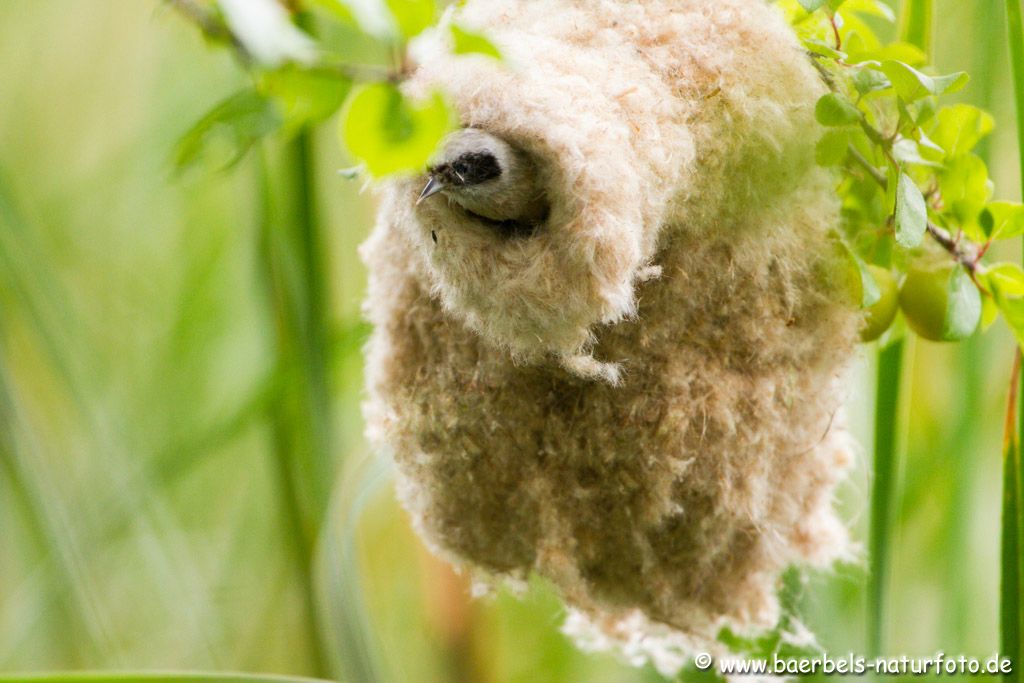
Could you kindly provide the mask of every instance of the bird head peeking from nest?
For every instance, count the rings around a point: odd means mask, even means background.
[[[418,199],[417,205],[440,193],[467,212],[470,216],[507,234],[530,234],[549,214],[549,206],[539,180],[537,167],[528,154],[495,135],[476,128],[465,128],[450,135],[445,141],[441,151],[428,170],[428,179]]]

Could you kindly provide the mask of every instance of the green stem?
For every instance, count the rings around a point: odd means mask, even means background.
[[[91,435],[100,435],[99,423],[83,388],[83,368],[67,350],[69,309],[65,306],[68,294],[52,284],[58,281],[38,244],[39,226],[28,223],[17,205],[7,175],[0,168],[0,304],[4,315],[0,315],[0,475],[13,493],[15,503],[22,507],[30,533],[45,559],[44,566],[53,572],[51,598],[56,618],[64,620],[60,630],[66,652],[65,664],[76,664],[91,658],[116,662],[116,636],[85,560],[85,547],[78,528],[70,524],[68,502],[53,494],[53,487],[36,473],[32,464],[42,462],[41,445],[31,431],[18,426],[19,402],[7,367],[16,368],[16,357],[8,348],[9,332],[4,323],[7,318],[24,321],[26,331],[31,331],[32,344],[42,353],[54,374],[53,390],[67,391],[71,405],[85,421]]]
[[[59,671],[58,672],[0,673],[0,683],[329,683],[321,680],[269,674],[182,671],[178,672],[147,671]]]
[[[278,382],[270,402],[274,463],[287,536],[300,580],[306,615],[306,628],[313,673],[324,678],[330,671],[316,598],[314,559],[335,473],[331,430],[332,400],[327,378],[326,302],[319,230],[315,216],[314,143],[310,131],[302,131],[286,145],[281,186],[275,193],[265,158],[261,158],[260,183],[265,203],[261,235],[261,270],[275,323]]]
[[[1003,453],[1003,479],[1001,529],[1000,623],[1000,652],[1013,661],[1014,669],[1018,666],[1021,642],[1020,637],[1020,540],[1020,489],[1019,485],[1020,455],[1015,425],[1021,356],[1018,348],[1015,354],[1004,432]],[[1008,681],[1020,681],[1020,674],[1016,671],[1003,677]]]
[[[901,429],[900,395],[906,340],[898,340],[879,350],[878,357],[875,416],[875,437],[870,516],[869,547],[869,573],[867,635],[868,652],[873,657],[882,653],[886,593],[890,564],[891,533],[895,516],[899,463],[898,441]]]
[[[906,42],[917,46],[927,55],[931,54],[933,31],[933,0],[905,0],[901,13],[900,28],[901,39]]]
[[[81,583],[76,576],[75,565],[68,561],[66,547],[60,545],[60,532],[44,499],[30,481],[15,439],[14,402],[4,366],[6,351],[3,347],[3,330],[0,326],[0,474],[11,493],[12,502],[19,508],[30,536],[42,557],[50,556],[49,566],[55,575],[50,591],[57,596],[46,606],[55,612],[62,625],[58,632],[63,653],[59,660],[66,665],[81,665],[82,658],[79,651],[89,651],[92,656],[99,656],[96,630],[87,615],[92,614],[91,606],[81,600],[75,588]],[[70,604],[65,591],[69,594],[77,610]]]
[[[943,570],[944,591],[950,596],[943,621],[945,642],[962,650],[968,649],[968,636],[974,620],[976,598],[969,589],[973,582],[965,579],[971,570],[976,533],[971,529],[972,516],[970,512],[975,501],[978,470],[975,454],[979,446],[977,416],[984,413],[985,377],[988,357],[986,339],[976,334],[958,345],[956,367],[963,367],[958,395],[964,396],[964,402],[951,436],[950,463],[957,485],[952,489],[950,505],[946,508],[944,525],[950,530],[945,539],[946,557],[956,560],[947,562]],[[971,23],[989,34],[998,33],[1002,28],[1002,10],[995,2],[973,3],[970,17]],[[998,68],[996,61],[1001,46],[996,41],[974,41],[970,73],[989,74]],[[979,78],[972,88],[973,103],[988,111],[992,110],[994,79]],[[986,164],[990,163],[990,137],[984,137],[974,151]]]
[[[899,440],[904,430],[901,408],[901,387],[903,377],[905,350],[913,342],[901,339],[879,350],[877,361],[875,420],[875,436],[869,534],[869,574],[867,628],[867,646],[870,656],[882,655],[886,614],[886,599],[891,563],[890,555],[894,525],[900,468]],[[901,8],[900,31],[902,40],[918,46],[926,55],[931,53],[933,0],[904,0]],[[929,233],[941,243],[940,234],[929,226]]]
[[[359,524],[368,505],[392,479],[391,458],[382,454],[364,454],[349,461],[346,474],[340,479],[319,546],[319,578],[324,600],[325,614],[332,635],[331,650],[341,680],[369,683],[396,680],[397,669],[392,661],[379,657],[381,650],[366,603],[366,594],[361,574],[357,538]]]
[[[1006,9],[1009,44],[1009,50],[1014,87],[1016,124],[1018,133],[1018,151],[1020,163],[1024,168],[1024,134],[1024,110],[1024,22],[1022,16],[1020,0],[1006,0]],[[1022,177],[1022,187],[1024,187],[1024,177]]]
[[[1014,672],[1008,679],[1021,680],[1021,674],[1017,672],[1021,665],[1021,619],[1020,598],[1022,561],[1021,552],[1024,548],[1024,506],[1021,502],[1023,470],[1021,466],[1020,439],[1016,437],[1009,440],[1014,446],[1011,453],[1004,460],[1004,525],[1011,519],[1016,519],[1016,535],[1010,530],[1003,531],[1003,574],[1001,582],[1001,639],[1004,652],[1013,658]],[[1014,87],[1016,124],[1018,136],[1019,167],[1022,172],[1022,194],[1024,194],[1024,28],[1020,0],[1005,0],[1009,50]],[[1017,404],[1018,416],[1018,433],[1024,433],[1024,401]],[[1010,486],[1006,483],[1016,481],[1016,486]],[[1011,537],[1016,538],[1016,544],[1012,542]],[[1016,375],[1020,374],[1019,366]]]
[[[326,295],[324,254],[326,249],[319,231],[315,209],[317,202],[315,191],[315,150],[312,130],[304,129],[289,145],[293,200],[291,207],[294,229],[295,251],[304,307],[300,314],[302,327],[300,343],[306,398],[308,404],[313,456],[309,472],[314,522],[311,538],[317,538],[322,517],[328,505],[334,481],[334,465],[332,453],[331,416],[331,394],[327,379],[329,334],[328,329],[329,306]]]

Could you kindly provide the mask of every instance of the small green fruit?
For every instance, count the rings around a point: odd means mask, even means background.
[[[950,261],[917,263],[909,270],[899,294],[899,302],[911,329],[925,339],[936,341],[955,341],[965,338],[974,332],[980,320],[981,302],[977,289],[960,266]]]
[[[889,270],[873,265],[868,265],[867,269],[877,284],[880,292],[880,298],[865,310],[865,323],[859,336],[863,342],[873,341],[882,335],[890,326],[895,318],[899,305],[899,289],[894,277]]]

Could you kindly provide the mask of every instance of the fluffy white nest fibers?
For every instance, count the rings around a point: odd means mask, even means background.
[[[790,563],[825,565],[848,551],[847,535],[831,508],[832,489],[851,461],[846,434],[836,417],[844,368],[853,351],[859,316],[843,291],[840,260],[827,234],[838,218],[829,176],[813,164],[814,103],[824,88],[783,20],[763,0],[471,0],[455,15],[460,23],[484,31],[505,52],[507,64],[479,56],[451,56],[444,45],[445,29],[421,41],[409,89],[414,95],[440,88],[450,96],[465,124],[502,137],[534,157],[551,209],[547,220],[529,235],[502,234],[442,198],[416,204],[423,177],[392,181],[384,187],[379,221],[362,250],[371,275],[365,311],[375,328],[368,350],[368,434],[396,453],[402,499],[424,539],[451,561],[494,579],[540,574],[556,585],[591,644],[654,655],[670,670],[695,648],[710,649],[723,625],[745,634],[773,626],[779,613],[774,591],[781,569]]]

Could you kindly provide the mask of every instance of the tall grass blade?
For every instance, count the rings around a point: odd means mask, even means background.
[[[900,20],[900,33],[902,40],[921,48],[926,54],[930,55],[932,51],[933,32],[933,0],[904,0]]]
[[[322,252],[313,208],[314,154],[311,132],[302,131],[288,144],[285,153],[283,188],[275,188],[264,156],[258,161],[259,183],[264,202],[260,240],[261,273],[275,325],[278,381],[269,402],[276,480],[294,563],[299,576],[306,614],[305,623],[313,671],[319,676],[327,675],[329,664],[321,634],[313,577],[313,556],[328,505],[330,489],[335,477],[331,427],[331,397],[327,382],[327,336],[325,330],[326,306],[318,254]]]
[[[71,587],[72,598],[75,602],[75,609],[65,600],[53,600],[53,607],[68,629],[82,622],[77,630],[85,634],[76,641],[65,634],[61,639],[62,655],[66,661],[75,661],[80,650],[99,651],[97,642],[108,635],[99,621],[93,618],[92,602],[83,597],[82,583],[77,572],[77,563],[69,556],[66,548],[53,546],[62,540],[62,529],[54,522],[54,516],[32,480],[25,471],[24,447],[16,437],[16,407],[6,375],[4,364],[0,360],[0,473],[12,495],[12,501],[21,511],[30,535],[40,555],[50,558],[52,588]],[[3,351],[3,328],[0,324],[0,352]],[[4,656],[3,647],[0,647],[0,662]]]
[[[193,683],[327,683],[322,679],[317,679],[289,676],[258,674],[183,671],[179,672],[146,671],[142,672],[98,672],[67,672],[8,674],[0,674],[0,683]]]
[[[1018,407],[1019,376],[1021,365],[1021,353],[1019,349],[1015,353],[1015,359],[1012,372],[1004,431],[1003,448],[1003,474],[1001,535],[1000,628],[1000,649],[1002,654],[1011,659],[1017,667],[1021,649],[1020,593],[1020,500],[1019,475],[1020,463],[1018,437],[1015,423]],[[1015,672],[1007,676],[1005,680],[1019,680],[1019,673]]]
[[[1011,456],[1003,459],[1010,465],[1004,465],[1004,525],[1010,513],[1016,521],[1015,544],[1007,539],[1011,532],[1003,531],[1004,542],[1001,589],[1001,641],[1005,653],[1013,659],[1015,672],[1011,675],[1013,680],[1022,680],[1020,669],[1021,639],[1021,553],[1024,549],[1024,508],[1021,498],[1024,475],[1021,465],[1019,430],[1016,438],[1009,440],[1013,444]],[[1020,0],[1005,0],[1009,51],[1014,86],[1015,114],[1018,142],[1018,161],[1022,179],[1022,194],[1024,194],[1024,24]],[[1018,378],[1021,374],[1020,363],[1020,349],[1016,353],[1014,388],[1010,395],[1016,398]],[[1024,402],[1018,402],[1018,430],[1024,429]],[[1007,483],[1016,480],[1016,485]],[[1013,559],[1008,557],[1012,551]]]
[[[885,619],[886,592],[890,568],[891,534],[895,516],[899,463],[898,441],[900,437],[901,416],[900,403],[906,340],[898,340],[879,350],[878,357],[874,431],[875,435],[869,530],[869,570],[867,636],[867,646],[869,654],[876,656],[881,654]]]
[[[886,595],[891,563],[892,532],[894,527],[900,465],[899,442],[905,429],[901,419],[901,399],[905,351],[912,342],[902,339],[880,348],[877,360],[873,472],[869,528],[869,567],[867,633],[867,648],[870,655],[882,655],[886,617]],[[904,0],[901,8],[900,29],[902,39],[921,48],[926,54],[930,54],[932,38],[932,0]]]
[[[54,441],[32,428],[29,412],[21,410],[17,384],[18,352],[8,349],[14,329],[28,333],[54,380],[49,388],[69,409],[68,420],[82,431],[76,456],[94,462],[134,463],[123,435],[97,405],[94,394],[107,374],[82,332],[83,324],[62,280],[43,248],[40,226],[26,219],[16,203],[11,184],[0,168],[0,344],[0,363],[11,363],[12,373],[3,381],[15,416],[19,416],[13,449],[9,442],[6,453],[12,467],[18,467],[16,481],[32,506],[25,509],[38,517],[37,529],[47,533],[37,541],[46,548],[46,567],[74,596],[68,607],[76,614],[65,627],[75,644],[69,662],[100,660],[115,665],[119,660],[116,627],[101,596],[107,580],[95,567],[93,550],[102,535],[95,530],[97,518],[121,519],[134,529],[133,542],[140,545],[155,537],[159,528],[164,542],[147,555],[148,564],[159,572],[163,587],[178,590],[178,599],[172,599],[170,590],[160,594],[168,610],[189,620],[189,632],[200,650],[207,652],[206,662],[214,662],[212,640],[205,615],[209,607],[201,586],[187,576],[195,574],[192,561],[166,515],[163,496],[154,494],[153,484],[127,467],[102,467],[106,487],[85,501],[60,496],[47,480],[53,468],[47,464]],[[9,335],[1,323],[12,321]],[[189,595],[191,602],[180,599]]]
[[[331,653],[336,656],[335,667],[344,675],[344,679],[364,683],[375,683],[392,680],[394,676],[385,676],[378,655],[381,649],[375,637],[370,616],[366,607],[356,539],[358,525],[368,504],[383,487],[392,480],[393,472],[390,459],[379,455],[367,454],[351,462],[346,474],[339,483],[320,542],[317,574],[319,593],[325,606],[324,617],[331,635]],[[394,671],[394,667],[389,667],[389,673]]]
[[[978,502],[977,485],[982,479],[976,457],[982,439],[977,417],[986,411],[986,374],[991,338],[975,335],[957,344],[957,360],[951,366],[963,369],[958,373],[960,384],[956,395],[963,397],[962,409],[951,432],[949,457],[956,486],[952,487],[943,525],[948,531],[943,542],[945,562],[943,570],[944,593],[950,597],[944,601],[943,635],[947,648],[968,649],[978,603],[976,593],[966,576],[971,576],[978,539],[972,527],[972,510]],[[1003,44],[998,41],[971,39],[972,49],[969,74],[996,74]],[[1002,30],[1002,8],[995,3],[983,2],[969,6],[969,18],[976,35],[998,35]],[[995,83],[992,78],[978,77],[972,84],[969,93],[971,103],[987,111],[993,111]],[[990,138],[986,136],[974,150],[987,165],[992,162]]]
[[[40,461],[37,438],[24,428],[14,385],[6,366],[14,360],[8,349],[8,333],[6,321],[14,312],[14,302],[27,320],[35,342],[40,345],[77,409],[89,415],[82,377],[84,371],[74,363],[65,343],[68,310],[61,305],[64,300],[34,238],[35,234],[16,206],[4,173],[0,170],[0,304],[4,305],[0,319],[0,474],[6,478],[29,522],[32,538],[46,558],[56,586],[70,592],[71,601],[54,600],[58,610],[69,620],[66,626],[69,632],[78,636],[77,642],[68,643],[68,656],[74,660],[82,655],[116,659],[113,630],[103,611],[94,579],[87,567],[85,546],[69,522],[69,512],[66,502],[47,494],[47,485],[31,465]]]

